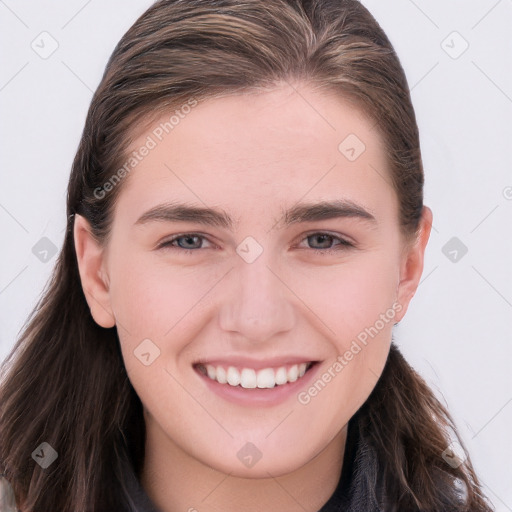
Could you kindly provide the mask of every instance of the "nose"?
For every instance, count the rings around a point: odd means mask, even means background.
[[[220,326],[224,331],[235,333],[242,339],[255,343],[264,342],[292,329],[294,322],[294,310],[291,300],[294,296],[291,287],[275,268],[278,268],[273,260],[264,251],[253,263],[248,263],[241,258],[230,272],[228,281],[220,312]]]

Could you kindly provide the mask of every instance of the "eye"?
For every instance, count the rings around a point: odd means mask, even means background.
[[[195,251],[202,248],[202,241],[207,239],[202,235],[195,233],[186,233],[184,234],[177,235],[169,239],[158,245],[157,249],[163,249],[180,250],[186,254],[191,254]],[[178,242],[178,246],[174,245]],[[181,239],[183,242],[179,243]]]
[[[321,247],[313,247],[314,251],[324,254],[329,254],[346,249],[356,247],[353,243],[343,238],[329,233],[323,232],[316,232],[307,235],[303,240],[305,240],[314,245],[318,244]],[[338,241],[339,243],[333,245],[333,241]]]
[[[350,248],[355,247],[353,243],[341,237],[325,232],[315,232],[308,235],[301,240],[306,240],[314,245],[318,243],[321,247],[311,247],[316,252],[324,254],[329,254]],[[178,250],[183,253],[191,255],[192,253],[204,248],[202,242],[208,239],[201,234],[195,233],[187,233],[176,235],[158,245],[156,249],[163,249]],[[334,240],[339,243],[333,245]]]

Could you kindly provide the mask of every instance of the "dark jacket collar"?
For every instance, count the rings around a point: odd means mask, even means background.
[[[377,480],[377,458],[372,448],[365,442],[360,429],[360,423],[357,413],[349,422],[348,426],[347,439],[341,475],[337,487],[329,499],[318,512],[382,512],[378,505],[374,487]],[[152,502],[142,487],[131,463],[127,462],[124,467],[125,473],[124,485],[130,502],[126,512],[160,512]]]

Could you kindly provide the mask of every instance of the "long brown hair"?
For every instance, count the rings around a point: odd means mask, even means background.
[[[405,239],[415,239],[423,206],[423,174],[417,125],[405,74],[388,38],[370,13],[357,0],[161,0],[152,5],[125,34],[112,54],[90,106],[68,185],[66,236],[53,275],[2,368],[0,394],[0,470],[11,483],[22,511],[65,511],[82,512],[116,510],[127,499],[122,474],[122,457],[126,452],[138,473],[144,458],[145,430],[141,402],[131,385],[124,367],[116,329],[103,329],[93,321],[81,286],[73,238],[74,214],[87,218],[98,240],[107,243],[113,207],[124,181],[113,182],[127,158],[127,149],[136,131],[160,114],[224,94],[274,87],[279,82],[300,81],[350,99],[373,120],[386,145],[391,171],[390,179],[400,202],[400,226]],[[469,458],[457,468],[447,464],[441,455],[450,443],[449,431],[456,432],[452,418],[418,374],[407,364],[393,342],[385,368],[371,395],[357,413],[358,428],[379,455],[379,479],[372,488],[387,510],[460,511],[490,511]],[[47,443],[58,453],[56,461],[44,470],[30,455],[43,443]]]

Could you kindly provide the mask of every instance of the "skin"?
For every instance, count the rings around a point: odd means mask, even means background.
[[[418,238],[407,244],[399,230],[398,199],[389,183],[386,153],[375,125],[344,99],[305,86],[281,84],[269,91],[211,99],[197,105],[125,178],[114,213],[110,240],[104,247],[94,242],[86,219],[76,215],[74,234],[81,280],[94,320],[104,328],[117,325],[124,361],[130,379],[143,404],[147,431],[146,456],[140,482],[161,511],[318,511],[336,488],[342,467],[347,422],[368,397],[382,371],[389,350],[393,324],[402,319],[419,283],[432,220],[431,209],[424,207]],[[264,408],[236,405],[211,392],[191,366],[199,357],[220,358],[227,353],[261,359],[292,353],[320,361],[317,376],[327,372],[363,330],[373,325],[390,308],[396,314],[306,406],[293,397],[278,405]],[[235,230],[192,223],[155,221],[135,226],[137,219],[150,208],[173,199],[222,209],[236,220]],[[341,199],[354,201],[375,215],[375,224],[356,218],[338,218],[281,227],[282,210],[300,202]],[[367,147],[352,163],[337,148],[349,134],[355,134]],[[253,263],[247,263],[235,250],[248,235],[254,238],[264,250]],[[147,367],[133,353],[142,340],[150,338],[161,354]],[[251,469],[240,462],[236,452],[249,441],[263,454]],[[174,250],[156,247],[175,234],[200,233],[205,239],[174,242]],[[318,240],[307,236],[320,231],[352,241],[355,247],[338,246],[337,239]],[[139,148],[152,132],[150,128],[135,140],[132,148]],[[319,254],[332,246],[338,250],[328,254]],[[185,254],[186,247],[193,247],[194,253]]]

